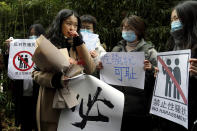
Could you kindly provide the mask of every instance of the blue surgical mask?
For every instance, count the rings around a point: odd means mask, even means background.
[[[94,33],[90,30],[86,29],[80,29],[80,33],[81,32]]]
[[[178,20],[177,21],[173,21],[171,24],[171,31],[173,32],[177,30],[182,29],[182,27],[183,27],[181,22]]]
[[[137,37],[134,31],[122,31],[122,38],[128,42],[134,42],[135,41]]]
[[[30,36],[29,35],[29,39],[37,39],[38,37],[34,35]]]

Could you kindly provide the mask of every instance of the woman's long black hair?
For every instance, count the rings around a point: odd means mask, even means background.
[[[48,32],[46,36],[52,43],[58,47],[70,47],[66,41],[62,32],[62,24],[64,20],[73,15],[77,18],[78,22],[77,32],[80,34],[81,22],[79,17],[77,13],[72,10],[68,9],[64,9],[60,11],[59,12],[53,21],[53,22],[49,28]]]
[[[192,50],[192,54],[194,54],[197,48],[197,1],[185,1],[178,4],[178,5],[174,7],[174,11],[175,9],[177,13],[177,15],[183,26],[182,31],[182,37],[183,35],[182,43],[184,48],[182,49],[190,49]]]

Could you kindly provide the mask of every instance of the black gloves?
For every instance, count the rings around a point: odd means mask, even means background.
[[[82,45],[84,42],[80,36],[76,36],[78,37],[74,37],[73,40],[74,47]]]

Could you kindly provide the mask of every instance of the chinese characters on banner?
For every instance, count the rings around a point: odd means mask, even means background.
[[[8,63],[8,76],[12,79],[32,79],[31,77],[31,73],[33,70],[34,62],[32,60],[32,56],[35,50],[35,40],[31,39],[14,39],[10,44],[9,58]]]
[[[69,84],[70,90],[71,90],[77,94],[76,98],[77,98],[80,104],[73,108],[69,109],[67,108],[62,110],[59,121],[58,126],[58,130],[56,131],[82,131],[80,130],[87,131],[120,131],[122,120],[123,111],[124,103],[124,97],[123,93],[117,90],[93,76],[89,75],[85,75],[81,77],[76,79],[70,80]]]
[[[145,57],[144,56],[144,52],[107,52],[101,59],[104,68],[101,70],[100,71],[100,79],[105,82],[109,84],[116,85],[134,87],[144,89],[144,82],[145,76],[144,65],[144,61]]]
[[[159,71],[155,84],[153,95],[150,112],[151,113],[169,120],[184,126],[186,128],[188,128],[188,89],[189,67],[189,63],[188,61],[191,55],[191,54],[190,50],[182,50],[180,51],[174,51],[168,52],[158,53],[157,60],[158,58],[158,65]]]

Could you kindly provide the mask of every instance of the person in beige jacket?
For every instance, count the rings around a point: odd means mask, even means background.
[[[81,25],[81,24],[80,20],[78,16],[74,11],[67,9],[63,9],[58,13],[49,29],[47,36],[46,34],[47,39],[49,39],[51,43],[53,43],[58,49],[65,48],[69,51],[68,52],[70,59],[70,64],[79,64],[83,65],[85,73],[90,74],[94,72],[96,66],[95,66],[94,62],[85,46],[83,41],[79,32]],[[60,72],[56,73],[47,72],[37,69],[35,69],[32,74],[33,79],[40,85],[39,95],[38,99],[37,108],[37,122],[39,131],[56,131],[58,126],[58,122],[61,110],[52,108],[53,100],[56,89],[60,88],[64,88],[63,87],[64,82],[62,82],[61,78],[65,76]]]

